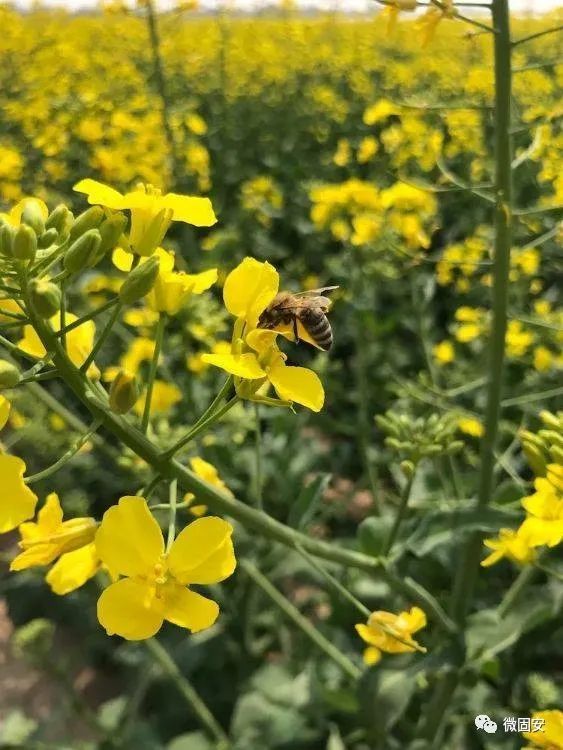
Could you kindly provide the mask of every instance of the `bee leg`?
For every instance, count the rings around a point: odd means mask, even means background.
[[[298,334],[298,329],[297,318],[295,317],[294,316],[293,325],[295,342],[298,344],[300,340]]]

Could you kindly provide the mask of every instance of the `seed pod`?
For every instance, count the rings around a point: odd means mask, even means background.
[[[64,257],[63,264],[64,268],[71,273],[75,273],[89,266],[93,257],[96,255],[101,241],[100,232],[96,229],[90,229],[77,238],[67,251]]]
[[[111,384],[109,395],[109,404],[112,411],[117,414],[125,414],[134,406],[139,396],[139,391],[136,380],[135,375],[126,370],[120,370]]]
[[[50,228],[41,235],[38,240],[38,246],[43,249],[49,247],[53,244],[58,240],[58,231],[54,228]]]
[[[105,215],[103,209],[99,206],[92,206],[77,217],[74,222],[70,230],[70,239],[74,240],[90,230],[97,228],[103,220]]]
[[[132,304],[140,300],[150,292],[158,276],[159,270],[159,258],[153,255],[151,258],[134,269],[129,275],[119,290],[119,296],[122,302],[126,304]]]
[[[127,218],[124,214],[118,213],[102,222],[98,229],[101,237],[101,243],[90,265],[94,266],[102,260],[106,253],[114,249],[124,231],[127,224]]]
[[[31,228],[37,236],[41,235],[45,230],[45,223],[40,206],[35,200],[31,200],[26,203],[21,216],[21,223]]]
[[[21,381],[21,374],[19,369],[12,363],[6,360],[0,360],[0,390],[14,387]]]
[[[34,230],[29,225],[21,223],[16,232],[14,238],[12,252],[13,250],[13,256],[19,260],[30,261],[34,259],[37,249],[37,236]]]
[[[11,225],[4,223],[0,225],[0,254],[6,257],[13,257],[13,246],[15,231]]]
[[[59,204],[49,215],[45,223],[46,230],[55,229],[59,233],[63,233],[67,226],[69,221],[73,221],[73,216],[71,211],[63,204]]]
[[[37,280],[30,281],[29,288],[29,294],[32,305],[37,314],[47,320],[60,310],[61,304],[61,291],[53,282]]]

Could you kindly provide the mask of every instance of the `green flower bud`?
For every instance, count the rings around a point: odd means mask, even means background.
[[[96,229],[90,229],[77,238],[69,248],[65,254],[63,262],[64,268],[71,273],[75,273],[91,265],[92,260],[96,255],[101,242],[100,232]]]
[[[58,239],[58,231],[54,228],[50,228],[41,235],[38,240],[38,244],[39,248],[47,248],[54,244]]]
[[[70,231],[70,239],[74,240],[90,230],[97,228],[103,220],[105,215],[103,209],[99,206],[92,206],[81,214],[75,219]]]
[[[541,437],[533,433],[526,430],[523,430],[519,433],[521,441],[527,443],[536,445],[540,450],[545,450],[547,446]]]
[[[106,253],[114,249],[124,231],[127,224],[127,217],[121,213],[117,213],[102,222],[98,229],[101,237],[101,243],[91,265],[93,266],[102,260]]]
[[[554,463],[563,464],[563,450],[558,446],[552,446],[550,449],[550,454],[551,458]]]
[[[529,442],[526,440],[522,442],[523,451],[527,460],[534,473],[538,476],[545,476],[547,463],[544,451],[538,447],[535,443]]]
[[[14,387],[21,381],[21,375],[18,367],[6,360],[0,360],[0,390]]]
[[[546,442],[548,446],[556,445],[563,448],[563,435],[558,432],[554,430],[540,430],[539,434]]]
[[[539,415],[544,424],[548,427],[554,430],[559,431],[563,430],[563,421],[559,415],[556,415],[546,410],[542,410]]]
[[[74,221],[72,213],[64,204],[59,204],[49,215],[45,223],[45,227],[47,230],[54,229],[61,235],[67,228],[70,222]]]
[[[153,256],[140,265],[131,272],[119,290],[119,296],[122,302],[126,304],[132,304],[140,300],[150,292],[158,276],[159,270],[159,260],[157,256]]]
[[[29,225],[22,223],[17,229],[14,237],[13,248],[13,256],[19,260],[30,261],[34,259],[37,249],[37,236],[34,230]]]
[[[42,318],[48,319],[60,310],[61,304],[61,291],[56,285],[48,281],[36,280],[32,280],[29,285],[29,293],[31,302],[34,309]]]
[[[112,411],[117,414],[125,414],[134,406],[139,396],[139,391],[136,380],[135,375],[125,370],[120,370],[111,384],[109,395],[109,404]]]
[[[447,454],[453,454],[459,452],[464,449],[465,445],[463,441],[456,440],[444,446],[443,449]]]
[[[14,228],[8,224],[4,223],[0,225],[0,254],[6,257],[13,257],[13,247],[15,232]]]
[[[405,460],[400,463],[400,467],[404,475],[407,479],[411,479],[413,477],[415,470],[415,464],[409,460]]]
[[[159,211],[156,215],[152,216],[143,228],[142,236],[138,238],[134,245],[135,252],[144,257],[150,256],[161,243],[171,223],[172,217],[172,211],[166,208]]]
[[[41,235],[45,230],[45,222],[39,204],[33,200],[27,202],[21,216],[21,223],[31,228],[37,236]]]

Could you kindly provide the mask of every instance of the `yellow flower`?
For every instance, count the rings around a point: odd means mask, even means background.
[[[189,274],[174,271],[174,254],[159,248],[156,251],[160,259],[159,272],[156,282],[147,297],[147,304],[153,311],[170,315],[176,315],[192,294],[200,295],[214,284],[217,279],[217,269],[211,269],[198,274]]]
[[[199,374],[203,372],[209,367],[208,363],[204,361],[204,353],[199,353],[197,354],[189,355],[186,361],[187,367],[192,373]],[[231,344],[225,341],[215,342],[212,348],[212,354],[229,354],[231,351]]]
[[[38,498],[26,485],[23,478],[26,468],[24,461],[17,457],[0,453],[0,475],[2,487],[2,500],[0,504],[0,533],[5,533],[14,529],[34,515]]]
[[[193,457],[190,461],[190,466],[193,472],[207,483],[217,488],[228,495],[232,494],[224,482],[219,476],[217,469],[213,465],[198,457]],[[184,501],[189,504],[189,511],[196,516],[202,516],[207,510],[207,505],[194,505],[190,503],[197,497],[192,493],[186,493],[184,497]]]
[[[175,385],[158,379],[154,381],[151,404],[151,413],[156,414],[165,414],[171,410],[182,398],[182,391]],[[146,392],[135,402],[134,409],[139,416],[143,414],[146,397]]]
[[[9,401],[4,396],[0,394],[0,429],[3,429],[7,422],[10,414],[11,405]]]
[[[350,144],[348,139],[343,138],[338,141],[336,151],[333,157],[333,162],[338,166],[342,167],[346,166],[349,162],[351,157],[351,151]]]
[[[104,372],[104,380],[111,381],[115,378],[120,369],[136,374],[143,362],[152,360],[154,354],[155,344],[153,340],[143,337],[138,337],[132,341],[127,351],[120,359],[120,367],[113,366],[107,368]]]
[[[262,263],[250,257],[246,257],[235,269],[228,274],[223,287],[223,297],[226,308],[235,317],[242,320],[250,330],[256,328],[260,315],[272,301],[278,292],[279,286],[279,275],[275,268],[266,261]]]
[[[363,164],[369,162],[377,152],[379,147],[377,139],[372,136],[367,136],[362,139],[358,148],[357,154],[356,156],[358,163]]]
[[[506,335],[506,348],[507,356],[512,357],[522,357],[532,345],[534,341],[534,336],[532,332],[524,330],[520,321],[511,319],[508,323]]]
[[[195,632],[210,627],[217,618],[220,607],[214,602],[186,587],[192,584],[211,584],[220,582],[233,574],[236,564],[231,538],[233,528],[228,522],[216,517],[199,518],[183,529],[167,552],[161,530],[142,497],[125,497],[105,513],[95,541],[98,555],[111,571],[125,577],[110,585],[103,593],[98,602],[98,619],[109,635],[116,634],[128,640],[142,640],[155,636],[165,620]]]
[[[10,566],[10,570],[15,571],[23,570],[31,567],[48,565],[62,554],[73,551],[86,545],[93,541],[97,525],[93,518],[79,518],[63,521],[63,513],[57,493],[50,493],[47,498],[37,517],[37,522],[22,523],[19,528],[21,539],[19,546],[23,551],[13,560]]]
[[[538,731],[522,732],[522,736],[532,743],[522,750],[535,750],[540,747],[546,750],[563,750],[563,712],[559,710],[547,710],[533,713],[531,719],[532,728],[534,728],[534,722],[539,722],[542,730]]]
[[[179,221],[199,227],[209,227],[217,222],[209,199],[190,196],[184,196],[172,193],[162,195],[161,191],[149,185],[140,184],[136,189],[123,195],[111,187],[91,179],[85,179],[78,182],[73,188],[78,192],[85,193],[88,197],[88,202],[93,205],[99,205],[115,210],[131,210],[130,244],[133,251],[142,256],[150,256],[160,244],[172,221]]]
[[[496,563],[505,557],[518,564],[526,564],[532,562],[535,558],[535,553],[531,545],[530,540],[526,532],[522,526],[517,530],[505,529],[501,529],[497,538],[484,539],[484,545],[493,552],[481,562],[481,566],[488,567]]]
[[[539,372],[544,372],[548,370],[552,367],[555,358],[553,353],[549,349],[541,345],[534,348],[533,359],[534,368]]]
[[[34,205],[38,210],[44,221],[46,219],[49,213],[47,205],[40,199],[32,197],[26,197],[21,200],[7,213],[0,213],[0,218],[5,220],[13,226],[19,226],[21,222],[21,218],[24,211],[28,205]]]
[[[536,492],[522,500],[522,504],[528,515],[522,526],[523,531],[529,536],[531,547],[546,545],[552,547],[560,543],[563,539],[563,464],[548,464],[547,469],[547,475],[543,477],[537,477],[534,482]]]
[[[433,347],[433,356],[439,365],[447,365],[454,361],[455,357],[455,351],[452,341],[444,340]]]
[[[418,643],[412,638],[412,634],[426,626],[426,615],[419,607],[413,607],[408,612],[404,611],[396,615],[390,612],[384,611],[371,612],[367,624],[356,624],[356,630],[360,636],[369,646],[364,652],[364,662],[369,665],[377,663],[381,658],[383,652],[392,654],[412,652],[418,649],[422,650]]]
[[[474,418],[470,417],[463,417],[458,420],[457,426],[459,430],[464,433],[473,437],[479,438],[483,436],[484,432],[484,427],[482,423],[478,420]]]
[[[66,334],[66,344],[68,356],[78,368],[82,365],[93,348],[96,328],[94,321],[90,320],[83,323]],[[18,342],[18,346],[27,353],[40,359],[46,355],[46,351],[35,329],[30,325],[25,325],[23,333],[23,338]],[[99,379],[100,373],[96,365],[92,363],[89,367],[87,373],[90,378]],[[49,320],[54,331],[60,331],[60,315],[56,314]],[[79,319],[73,314],[67,311],[64,324],[69,325]]]

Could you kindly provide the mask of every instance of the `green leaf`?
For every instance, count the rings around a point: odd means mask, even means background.
[[[167,746],[167,750],[213,750],[213,745],[212,743],[203,732],[192,732],[180,735],[173,739]]]
[[[118,726],[121,720],[127,702],[127,698],[123,696],[119,696],[102,704],[98,710],[98,718],[100,723],[106,730],[111,731],[115,730]]]
[[[359,687],[360,700],[362,704],[364,719],[373,732],[375,736],[384,736],[394,725],[406,710],[416,686],[416,681],[408,669],[383,669],[378,666],[376,669],[368,669],[361,681]]]
[[[331,479],[332,474],[324,474],[318,476],[310,482],[307,486],[303,487],[296,501],[291,507],[288,517],[288,525],[294,528],[300,529],[304,527],[313,517],[320,500]]]

